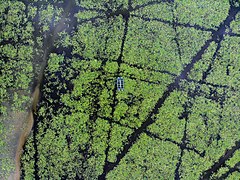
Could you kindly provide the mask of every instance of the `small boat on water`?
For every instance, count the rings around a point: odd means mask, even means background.
[[[118,91],[124,90],[124,81],[122,77],[118,77],[117,80],[117,87]]]

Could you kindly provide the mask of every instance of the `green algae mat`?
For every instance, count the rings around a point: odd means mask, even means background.
[[[30,99],[27,93],[39,83],[41,97],[34,114],[35,121],[31,133],[26,141],[21,158],[21,179],[90,179],[117,179],[121,180],[128,179],[170,180],[225,179],[234,180],[240,178],[240,49],[240,3],[236,0],[198,0],[194,1],[188,0],[108,0],[44,1],[2,1],[0,7],[1,29],[0,48],[1,116],[7,118],[8,110],[28,108]],[[117,85],[117,77],[124,78],[124,89],[119,92]],[[1,168],[6,160],[1,157]],[[0,144],[4,150],[4,139]],[[8,171],[2,168],[2,175]],[[3,122],[3,129],[0,133],[5,134]],[[6,102],[10,102],[10,106],[6,106]]]

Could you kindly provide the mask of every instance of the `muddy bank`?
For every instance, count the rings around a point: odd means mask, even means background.
[[[31,132],[33,125],[34,121],[33,114],[33,110],[37,108],[36,107],[39,97],[39,87],[38,85],[35,89],[34,93],[32,95],[32,99],[33,99],[31,107],[28,111],[24,112],[13,112],[11,116],[13,123],[14,121],[12,133],[10,137],[11,137],[9,141],[12,145],[13,150],[13,154],[10,156],[13,156],[15,165],[15,171],[11,173],[9,177],[8,176],[8,180],[19,180],[21,172],[20,171],[20,161],[23,150],[23,147],[25,143],[27,138]]]
[[[17,179],[15,180],[20,179],[20,158],[23,151],[22,148],[25,143],[26,140],[31,131],[33,124],[34,120],[33,119],[33,114],[31,111],[28,115],[27,119],[25,123],[26,123],[25,127],[23,129],[18,141],[18,144],[15,157],[15,165],[16,167],[14,175],[10,176],[10,178]]]

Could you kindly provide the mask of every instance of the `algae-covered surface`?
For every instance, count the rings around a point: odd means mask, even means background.
[[[212,179],[240,179],[240,173],[240,63],[240,5],[238,0],[224,0],[220,1],[210,0],[158,0],[111,0],[107,1],[77,0],[29,1],[25,0],[7,1],[1,0],[0,5],[0,121],[0,179],[120,179],[173,179],[177,180]],[[117,77],[123,77],[124,88],[119,91],[117,84]]]

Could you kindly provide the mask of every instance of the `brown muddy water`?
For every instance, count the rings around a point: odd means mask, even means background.
[[[37,85],[32,95],[32,103],[31,108],[28,113],[26,120],[23,123],[23,125],[18,141],[15,156],[15,172],[10,175],[8,179],[9,180],[19,180],[21,175],[20,168],[20,161],[23,150],[23,147],[32,129],[34,122],[33,114],[36,109],[37,104],[39,99],[40,93],[39,85]],[[15,131],[19,131],[19,129],[17,129],[21,127],[17,127],[16,126]]]

